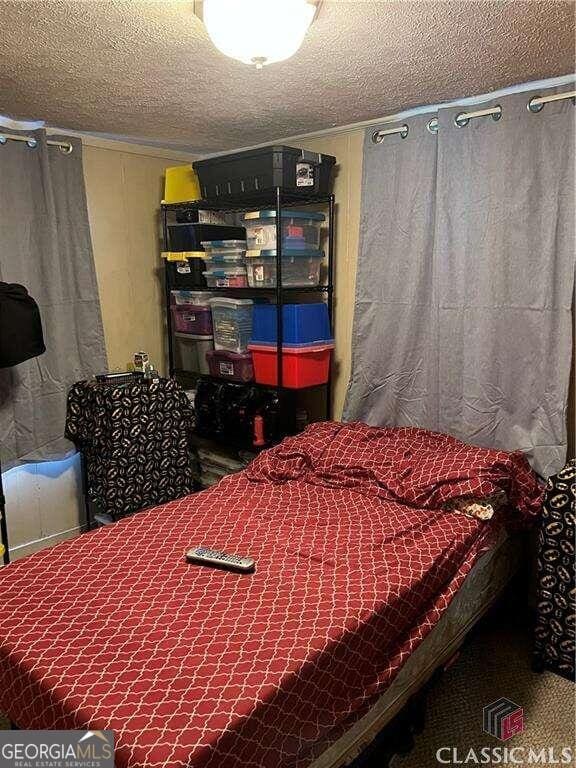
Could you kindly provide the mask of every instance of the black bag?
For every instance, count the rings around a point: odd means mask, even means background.
[[[292,431],[292,425],[281,423],[278,395],[274,389],[267,390],[244,384],[237,384],[225,381],[221,382],[201,378],[197,384],[195,400],[196,422],[196,433],[202,437],[222,439],[236,447],[251,448],[253,444],[255,415],[262,416],[264,428],[264,437],[266,445],[273,444]]]
[[[23,285],[0,282],[0,368],[15,366],[29,359],[43,354],[46,349],[44,343],[41,321],[39,309],[34,299],[30,296]]]

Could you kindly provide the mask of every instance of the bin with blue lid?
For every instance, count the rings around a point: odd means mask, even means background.
[[[282,287],[308,287],[320,285],[321,268],[324,253],[318,250],[282,249]],[[276,287],[277,255],[276,249],[266,249],[262,250],[247,250],[246,255],[246,267],[249,286],[255,288],[265,288]]]
[[[321,227],[326,218],[323,213],[285,209],[281,212],[282,230],[282,249],[319,250],[321,237]],[[246,230],[247,248],[251,250],[276,249],[276,210],[270,209],[249,212],[244,215],[244,223]]]

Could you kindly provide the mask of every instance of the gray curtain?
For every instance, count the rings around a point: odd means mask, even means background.
[[[364,151],[361,233],[354,320],[352,373],[343,418],[360,419],[371,424],[414,425],[448,433],[477,445],[525,451],[539,474],[548,475],[563,467],[566,451],[566,410],[572,346],[572,302],[575,262],[574,215],[574,107],[571,101],[550,102],[536,115],[526,108],[533,93],[520,93],[500,99],[502,118],[480,117],[459,128],[453,118],[464,109],[439,109],[437,135],[426,130],[430,115],[407,121],[408,137],[386,136],[379,145],[372,142],[373,129],[367,132]]]
[[[39,304],[47,352],[43,355],[13,368],[0,370],[0,459],[5,470],[19,459],[31,461],[63,457],[74,449],[63,437],[67,391],[74,381],[106,369],[107,365],[100,307],[91,242],[83,172],[81,142],[67,137],[54,137],[70,143],[74,150],[66,155],[56,147],[47,145],[44,131],[31,132],[38,145],[32,149],[22,142],[10,140],[0,146],[0,281],[22,283]]]

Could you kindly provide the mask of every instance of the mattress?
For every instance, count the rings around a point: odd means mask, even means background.
[[[494,545],[479,558],[443,615],[428,635],[409,657],[392,682],[373,707],[315,761],[310,768],[338,768],[349,763],[362,752],[439,667],[451,660],[472,627],[497,599],[519,567],[523,549],[522,539],[517,536],[510,536],[503,529]]]
[[[230,476],[209,490],[170,503],[35,554],[0,571],[0,709],[22,729],[112,729],[116,736],[116,763],[119,768],[306,768],[368,712],[448,608],[478,558],[497,541],[505,517],[483,522],[446,508],[449,498],[502,488],[515,502],[517,520],[534,516],[541,492],[527,465],[505,454],[478,449],[420,430],[372,430],[364,425],[320,425],[262,455],[243,472]],[[188,565],[183,553],[197,543],[256,557],[256,573],[248,576]]]

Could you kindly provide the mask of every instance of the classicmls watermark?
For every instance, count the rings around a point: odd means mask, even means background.
[[[0,768],[114,768],[114,737],[112,731],[53,731],[45,730],[37,731],[15,730],[13,731],[0,731]]]
[[[510,765],[515,766],[538,765],[554,765],[559,766],[564,765],[573,766],[573,751],[571,747],[563,747],[556,749],[552,747],[542,748],[520,747],[484,747],[477,749],[462,750],[455,747],[442,747],[436,751],[437,764],[450,766],[473,765]]]
[[[479,748],[462,749],[461,747],[443,746],[436,750],[436,760],[438,764],[451,766],[470,765],[516,765],[520,766],[533,765],[567,765],[572,766],[575,755],[572,747],[556,747],[535,748],[527,746],[487,746]],[[523,708],[507,698],[501,698],[482,708],[482,727],[484,732],[503,742],[507,741],[525,730],[524,714]]]

